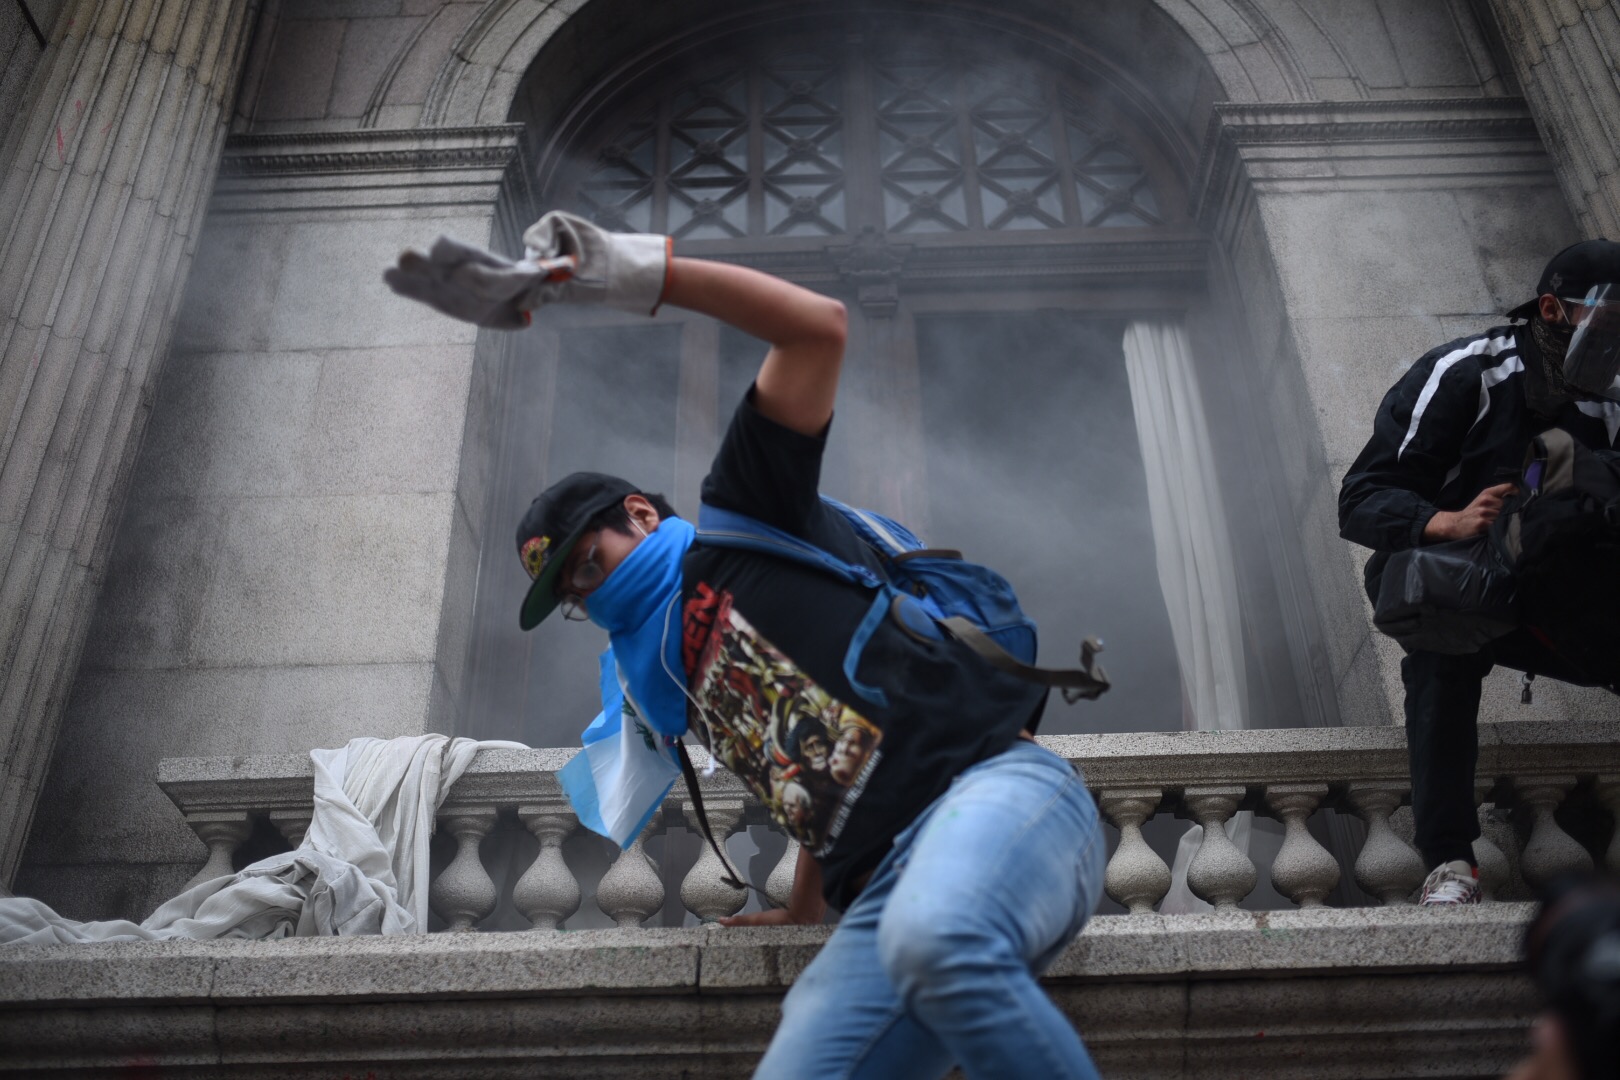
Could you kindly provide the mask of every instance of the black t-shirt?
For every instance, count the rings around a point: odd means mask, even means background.
[[[848,907],[861,877],[877,865],[897,835],[969,765],[1000,752],[1038,719],[1046,690],[998,671],[956,641],[920,641],[886,618],[862,653],[855,680],[882,693],[862,696],[843,673],[849,642],[874,601],[874,592],[781,558],[705,545],[699,539],[685,558],[683,591],[683,656],[691,691],[702,707],[690,719],[720,762],[737,774],[783,826],[819,860],[826,899],[836,907]],[[752,517],[816,544],[847,562],[879,568],[878,558],[838,512],[822,504],[817,491],[825,438],[804,436],[765,418],[751,406],[752,390],[737,410],[702,490],[703,502]]]

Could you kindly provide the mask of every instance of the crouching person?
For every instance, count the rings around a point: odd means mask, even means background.
[[[1366,567],[1367,592],[1378,605],[1392,554],[1423,546],[1483,537],[1519,490],[1527,450],[1538,436],[1557,428],[1582,447],[1610,451],[1620,430],[1620,244],[1597,239],[1570,246],[1547,263],[1534,298],[1507,314],[1522,321],[1444,344],[1420,357],[1385,396],[1375,419],[1373,434],[1343,481],[1338,517],[1343,538],[1375,550]],[[1584,669],[1557,641],[1564,627],[1519,625],[1470,653],[1409,647],[1401,665],[1416,844],[1431,870],[1421,892],[1422,905],[1445,906],[1478,902],[1481,894],[1472,843],[1480,834],[1474,800],[1478,710],[1484,678],[1495,664],[1580,684],[1609,685],[1614,676]],[[1613,561],[1601,559],[1598,575],[1542,588],[1566,614],[1587,605],[1607,613],[1600,589],[1615,589]],[[1585,634],[1604,638],[1613,657],[1613,625]]]
[[[882,562],[844,513],[818,496],[819,474],[844,352],[845,312],[836,301],[751,269],[673,256],[666,238],[610,234],[570,215],[551,213],[524,234],[530,257],[519,264],[442,240],[429,255],[408,253],[387,278],[397,291],[484,326],[519,328],[546,302],[602,302],[647,315],[664,302],[710,315],[769,343],[769,352],[733,418],[701,491],[705,507],[764,523],[789,545],[806,542],[850,571],[849,580],[773,553],[707,542],[662,499],[616,477],[575,473],[540,494],[520,526],[516,542],[532,581],[519,622],[528,630],[557,609],[608,629],[627,718],[672,739],[690,728],[802,845],[789,907],[725,920],[728,925],[820,924],[828,903],[844,912],[835,933],[785,998],[781,1023],[757,1076],[942,1076],[956,1063],[972,1077],[1095,1077],[1096,1071],[1073,1027],[1040,988],[1036,977],[1079,932],[1100,897],[1105,851],[1096,808],[1075,768],[1033,741],[1048,689],[995,666],[957,638],[906,626],[873,601]]]

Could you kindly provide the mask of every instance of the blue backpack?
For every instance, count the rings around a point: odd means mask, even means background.
[[[742,514],[704,504],[700,508],[696,538],[702,543],[781,557],[821,571],[841,581],[875,590],[872,605],[850,640],[842,670],[854,690],[871,703],[887,708],[885,691],[856,679],[861,653],[885,618],[891,618],[913,638],[938,641],[948,636],[962,642],[996,668],[1031,682],[1060,689],[1066,702],[1095,699],[1110,687],[1105,673],[1093,658],[1103,647],[1095,637],[1083,642],[1078,669],[1036,668],[1036,624],[1022,611],[1011,584],[1000,574],[984,566],[966,561],[958,550],[931,549],[905,527],[880,514],[853,508],[823,495],[823,502],[846,518],[861,539],[877,554],[882,571],[847,563],[810,542]]]

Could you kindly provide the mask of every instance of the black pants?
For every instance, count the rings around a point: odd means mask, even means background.
[[[1428,868],[1453,859],[1473,863],[1472,841],[1480,835],[1474,800],[1475,771],[1478,753],[1477,720],[1483,678],[1497,665],[1577,683],[1584,681],[1522,628],[1493,642],[1479,653],[1463,656],[1411,651],[1401,663],[1405,692],[1405,719],[1412,787],[1412,803],[1417,845]]]

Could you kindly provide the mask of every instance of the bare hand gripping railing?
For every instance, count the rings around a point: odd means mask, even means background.
[[[1193,893],[1221,909],[1234,909],[1257,886],[1258,866],[1229,840],[1222,826],[1241,809],[1282,822],[1284,840],[1269,869],[1274,889],[1300,907],[1320,906],[1341,882],[1341,864],[1314,836],[1306,821],[1321,808],[1356,816],[1366,829],[1350,870],[1359,889],[1385,904],[1409,903],[1427,868],[1391,824],[1391,815],[1410,798],[1404,732],[1393,727],[1053,736],[1041,742],[1079,766],[1119,839],[1107,865],[1107,894],[1132,913],[1152,913],[1171,886],[1170,868],[1143,836],[1142,826],[1156,814],[1168,813],[1204,825],[1203,838],[1186,876]],[[1475,843],[1487,897],[1520,880],[1536,885],[1562,871],[1603,865],[1620,869],[1620,729],[1620,721],[1570,723],[1529,721],[1481,725],[1476,800],[1516,818]],[[481,841],[503,821],[529,830],[539,851],[512,887],[512,904],[538,929],[557,929],[586,899],[563,857],[563,844],[579,827],[555,779],[570,750],[483,751],[438,812],[439,829],[453,837],[457,853],[432,884],[429,902],[451,930],[472,929],[496,911],[498,888],[478,854]],[[210,850],[199,879],[229,872],[233,854],[258,818],[268,819],[295,846],[309,823],[312,782],[307,757],[287,755],[245,759],[169,759],[161,764],[159,782]],[[642,847],[669,820],[691,820],[681,793],[601,878],[594,903],[620,926],[638,926],[665,906],[666,888]],[[747,895],[722,883],[718,859],[706,847],[678,887],[682,905],[705,921],[741,910]],[[703,781],[705,806],[717,837],[764,820],[760,810],[733,778],[723,772]],[[785,903],[798,848],[790,843],[765,885],[774,902]],[[1577,829],[1593,850],[1573,838],[1557,818],[1560,807],[1591,827]]]

